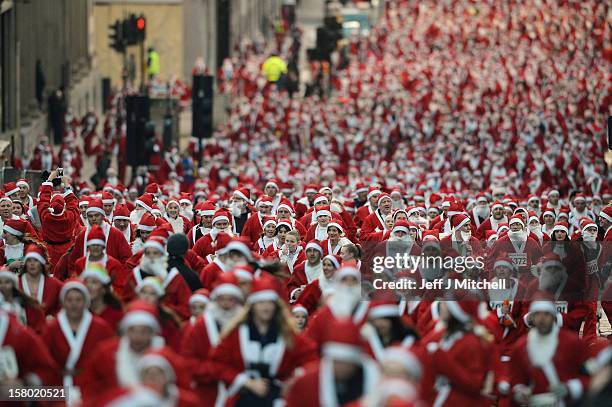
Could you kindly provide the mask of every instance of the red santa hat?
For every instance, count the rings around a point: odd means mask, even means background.
[[[241,188],[239,188],[234,191],[234,196],[236,196],[246,201],[247,203],[252,204],[252,200],[250,198],[250,194],[247,188],[243,187]]]
[[[91,199],[89,196],[85,195],[84,195],[80,197],[78,205],[80,206],[78,207],[84,207],[86,208],[88,206],[89,202]]]
[[[508,226],[510,226],[513,224],[517,223],[521,224],[521,226],[525,227],[525,224],[522,216],[520,215],[513,215],[510,219],[508,223]]]
[[[360,194],[358,193],[368,192],[368,188],[365,184],[361,183],[357,183],[355,186],[355,195]]]
[[[50,214],[56,216],[60,216],[64,213],[65,207],[65,201],[64,197],[60,194],[56,194],[51,198],[48,210]]]
[[[23,220],[19,219],[9,219],[4,222],[3,231],[15,236],[20,237],[24,236],[27,230],[27,222]]]
[[[3,187],[4,193],[7,197],[9,197],[14,194],[20,191],[19,187],[17,186],[15,182],[7,182],[9,183],[5,183]]]
[[[491,210],[498,209],[504,209],[504,205],[499,201],[494,201],[492,205],[491,206]]]
[[[324,252],[320,241],[315,239],[313,239],[306,244],[305,250],[312,249],[319,251],[321,254],[322,256]]]
[[[94,245],[98,245],[106,247],[106,237],[102,228],[97,225],[92,225],[87,235],[87,247]]]
[[[382,193],[382,191],[376,186],[370,186],[368,189],[367,200],[368,198],[368,200],[374,196]]]
[[[543,269],[549,267],[556,267],[560,268],[565,269],[565,267],[562,262],[560,256],[556,253],[552,252],[548,252],[548,253],[541,257],[539,262],[539,266]]]
[[[576,194],[573,200],[574,203],[579,202],[586,202],[586,198],[584,194],[580,193],[579,193],[577,194]]]
[[[612,222],[612,206],[606,206],[600,211],[598,215],[603,218],[609,222]]]
[[[333,191],[331,187],[327,186],[324,186],[320,188],[318,192],[322,194],[325,194],[325,192],[332,193],[333,193]]]
[[[28,189],[30,188],[29,184],[27,180],[22,178],[23,179],[19,179],[16,183],[16,186],[19,187],[27,187]]]
[[[292,230],[293,228],[293,226],[290,221],[286,220],[279,220],[277,223],[277,229],[281,226],[285,226],[289,228],[289,230]]]
[[[272,216],[266,216],[262,218],[262,228],[266,229],[265,228],[269,225],[273,225],[276,229],[277,223],[276,218]]]
[[[118,205],[115,209],[113,215],[113,220],[125,220],[130,221],[130,213],[126,205]]]
[[[349,261],[347,262],[343,262],[337,272],[335,273],[334,277],[336,281],[341,281],[344,277],[352,276],[358,279],[361,277],[360,272],[355,261]]]
[[[98,199],[92,199],[91,201],[90,199],[86,212],[87,214],[92,213],[98,213],[104,216],[105,216],[105,212],[104,212],[102,200]]]
[[[216,209],[216,208],[215,204],[209,201],[205,201],[205,202],[198,203],[194,208],[197,215],[202,216],[214,216]]]
[[[18,287],[19,283],[18,282],[18,278],[16,273],[11,271],[7,268],[6,267],[2,267],[1,269],[0,267],[0,278],[6,278],[10,280],[13,284],[15,288]]]
[[[30,244],[27,248],[25,252],[24,259],[24,261],[28,259],[34,259],[38,261],[43,265],[47,263],[45,254],[42,248],[35,244]]]
[[[344,230],[342,222],[338,220],[334,220],[336,221],[331,222],[327,225],[327,229],[331,228],[329,227],[333,227],[337,228],[341,235],[344,235]],[[319,213],[316,214],[319,215]]]
[[[315,205],[328,205],[329,203],[327,198],[325,195],[318,193],[314,196],[313,203]]]
[[[273,277],[267,277],[267,275],[262,275],[261,277],[254,280],[252,290],[249,295],[247,299],[247,304],[253,304],[258,302],[267,301],[277,301],[280,297],[277,291],[275,282]]]
[[[415,380],[419,380],[421,378],[423,370],[422,364],[416,355],[405,347],[397,346],[392,346],[387,348],[383,351],[379,361],[383,365],[390,363],[400,363],[408,374]],[[408,404],[412,406],[412,403]]]
[[[389,194],[385,193],[381,193],[378,197],[378,198],[377,202],[379,206],[380,206],[383,200],[387,199],[391,201],[393,201],[392,200]]]
[[[188,205],[192,205],[192,198],[190,193],[186,192],[181,192],[179,198],[179,204],[184,205],[182,204]]]
[[[585,233],[586,229],[593,227],[597,229],[598,228],[596,223],[591,220],[591,219],[587,217],[583,217],[580,222],[581,232],[581,233]]]
[[[485,237],[487,242],[489,242],[494,239],[497,239],[498,237],[496,231],[492,230],[487,230],[485,233]]]
[[[204,288],[200,288],[193,292],[189,299],[189,304],[190,306],[196,303],[202,303],[206,304],[210,302],[209,298],[210,294],[208,290]]]
[[[334,329],[327,329],[322,348],[322,354],[325,358],[357,364],[361,364],[363,360],[362,344],[360,339],[361,337],[358,326],[349,319],[339,319],[334,322]]]
[[[247,265],[239,265],[241,266],[236,266],[230,271],[235,274],[235,275],[239,281],[253,281],[254,277],[254,271],[252,267]]]
[[[212,220],[212,225],[213,225],[217,222],[225,220],[229,223],[230,219],[230,216],[228,212],[224,210],[220,209],[215,212],[215,213]]]
[[[114,205],[116,201],[113,196],[112,193],[108,192],[103,192],[102,195],[102,201],[103,205]]]
[[[152,232],[156,227],[156,220],[154,216],[149,213],[145,213],[141,218],[138,225],[137,226],[137,230],[142,230]]]
[[[221,254],[227,254],[232,251],[236,251],[240,253],[248,259],[249,262],[254,260],[253,254],[249,247],[249,242],[245,239],[241,237],[237,237],[232,239],[223,249],[222,251],[217,251]]]
[[[239,287],[239,282],[235,273],[227,272],[219,275],[215,281],[210,297],[214,302],[219,296],[224,295],[232,296],[242,301],[244,298],[243,293]]]
[[[396,232],[403,232],[407,234],[409,233],[409,230],[411,226],[409,222],[405,220],[401,219],[397,221],[396,221],[391,231],[392,235]]]
[[[135,205],[139,205],[149,212],[153,210],[152,208],[154,204],[154,196],[150,193],[146,193],[142,195],[135,201]]]
[[[162,238],[158,236],[155,236],[151,235],[146,241],[143,245],[143,250],[149,248],[151,248],[160,251],[161,253],[165,253],[166,252],[165,243],[165,239]]]
[[[140,300],[135,300],[128,304],[127,310],[122,319],[119,326],[121,332],[125,332],[128,328],[136,326],[146,326],[150,328],[156,333],[160,333],[160,327],[158,319],[158,313],[156,308],[153,304]]]
[[[329,260],[337,271],[339,269],[341,264],[342,264],[342,259],[339,255],[329,254],[322,259],[323,260]]]
[[[508,257],[506,253],[503,253],[495,260],[493,268],[495,269],[499,266],[504,266],[509,268],[514,271],[515,267],[515,266],[512,260]]]
[[[75,290],[79,291],[83,295],[85,299],[86,307],[89,307],[90,301],[91,300],[89,292],[87,288],[80,280],[76,279],[70,279],[65,281],[60,291],[59,295],[60,303],[64,304],[65,297],[70,290]]]
[[[279,183],[276,179],[271,179],[265,184],[265,188],[269,187],[270,186],[274,187],[279,190],[280,190]]]
[[[464,226],[469,224],[470,222],[470,218],[464,214],[460,213],[460,214],[453,215],[451,219],[451,226],[453,230],[457,230]]]
[[[317,218],[321,216],[329,216],[331,219],[332,215],[330,207],[331,206],[326,205],[319,208],[316,213]]]
[[[552,233],[553,233],[557,231],[563,231],[567,234],[569,235],[569,228],[567,223],[563,222],[558,222],[553,226]]]
[[[159,193],[160,192],[159,185],[156,183],[150,183],[146,186],[145,191],[145,193],[147,193],[155,195]]]
[[[315,193],[315,195],[318,191],[318,189],[317,185],[313,184],[307,184],[304,189],[304,193],[306,194],[311,193]]]
[[[480,302],[474,298],[469,298],[469,296],[465,296],[462,300],[458,301],[445,301],[445,305],[446,305],[449,312],[454,318],[461,322],[466,323],[476,318],[477,320],[480,306]]]
[[[294,213],[294,209],[290,202],[287,199],[283,198],[280,202],[277,208],[277,211],[282,208],[286,209],[292,214]]]
[[[174,369],[163,349],[156,349],[147,351],[143,356],[139,358],[136,367],[140,375],[144,370],[149,368],[154,367],[161,369],[164,373],[168,382],[174,383],[176,380],[176,374]]]
[[[172,203],[176,204],[176,206],[180,208],[180,198],[178,197],[172,197],[168,199],[168,200],[164,206],[166,209]]]
[[[308,310],[302,305],[298,303],[295,303],[291,308],[291,312],[294,316],[296,314],[300,314],[300,313],[305,315],[308,316]]]
[[[387,318],[400,316],[398,303],[394,301],[388,300],[373,300],[370,304],[368,315],[369,319]]]

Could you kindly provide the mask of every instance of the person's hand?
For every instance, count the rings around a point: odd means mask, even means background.
[[[7,266],[10,269],[8,270],[13,270],[21,268],[24,264],[24,262],[20,260],[16,260],[12,262]]]
[[[252,392],[259,397],[265,397],[268,392],[269,384],[267,379],[259,378],[255,379],[249,379],[246,381],[244,386]]]
[[[527,405],[529,401],[529,399],[532,393],[532,391],[530,387],[523,385],[518,385],[516,386],[515,387],[515,395],[514,397],[517,402],[521,405]]]
[[[550,386],[550,391],[556,395],[559,399],[563,399],[567,396],[568,392],[568,390],[567,386],[563,383],[557,383],[557,384]]]
[[[282,254],[283,256],[287,256],[289,254],[289,250],[288,247],[284,247],[282,250]]]
[[[51,171],[48,177],[47,181],[51,181],[56,178],[57,178],[57,170],[52,170],[54,171]]]

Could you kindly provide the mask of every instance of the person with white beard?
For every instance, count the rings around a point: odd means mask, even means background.
[[[149,193],[145,193],[138,198],[135,202],[135,208],[130,214],[130,222],[133,224],[139,224],[140,220],[146,212],[150,213],[154,210],[152,208],[155,202],[155,199],[153,195]]]
[[[574,198],[573,203],[573,207],[571,211],[569,216],[570,230],[569,229],[570,234],[576,230],[580,230],[580,220],[585,217],[595,220],[595,216],[592,211],[588,209],[585,196],[581,193],[578,193]]]
[[[545,241],[549,240],[549,237],[543,233],[542,229],[542,225],[540,223],[538,216],[533,212],[529,212],[528,225],[531,237],[535,237],[541,246],[543,245]]]
[[[466,256],[476,257],[483,251],[479,241],[472,235],[472,232],[470,218],[464,214],[460,213],[451,217],[452,234],[449,236],[444,237],[441,241],[441,245],[444,252],[452,253],[453,257],[457,256],[468,257]]]
[[[490,216],[490,211],[487,199],[484,194],[480,194],[476,200],[476,204],[470,212],[470,216],[476,228],[479,228],[482,223]]]
[[[179,198],[180,210],[180,215],[186,217],[189,222],[193,224],[194,220],[193,202],[189,193],[182,192]]]
[[[222,405],[225,400],[226,388],[222,383],[213,382],[208,379],[208,371],[209,367],[207,363],[211,351],[216,348],[220,341],[221,333],[230,321],[241,311],[244,300],[244,296],[238,285],[238,281],[233,272],[226,272],[219,276],[210,295],[210,301],[201,316],[197,317],[196,322],[184,331],[181,342],[181,355],[193,364],[193,372],[196,389],[204,406]]]
[[[249,207],[252,203],[249,192],[247,188],[240,188],[235,190],[232,196],[229,207],[229,211],[233,218],[232,222],[233,228],[233,232],[239,235],[241,234],[251,214],[251,210]]]
[[[579,400],[583,395],[588,383],[588,377],[583,370],[583,366],[589,357],[589,348],[576,334],[561,328],[558,322],[557,311],[554,303],[544,296],[542,296],[531,303],[527,316],[532,327],[529,332],[518,341],[511,357],[512,362],[510,376],[512,380],[512,390],[515,401],[520,404],[539,405],[563,405]]]
[[[392,210],[405,209],[406,205],[403,199],[402,192],[400,188],[393,188],[391,191],[390,196],[392,200]]]
[[[296,304],[300,304],[305,307],[305,308],[310,315],[315,312],[320,304],[322,299],[328,294],[334,291],[334,276],[336,272],[340,267],[342,260],[339,255],[326,255],[321,262],[322,266],[320,275],[306,286],[297,299]]]

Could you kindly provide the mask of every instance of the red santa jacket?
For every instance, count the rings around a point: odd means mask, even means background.
[[[530,280],[534,277],[530,274],[530,267],[538,262],[542,254],[540,246],[536,241],[529,237],[518,246],[522,246],[517,249],[511,241],[509,236],[506,235],[499,238],[493,245],[485,262],[485,268],[490,271],[495,261],[501,257],[504,253],[511,258],[513,262],[518,269],[520,278]]]
[[[184,331],[181,342],[181,354],[187,361],[197,387],[196,388],[202,402],[201,406],[214,407],[217,401],[219,386],[225,386],[213,379],[210,369],[209,359],[211,353],[218,345],[220,341],[220,334],[218,326],[211,313],[205,311],[202,315],[198,317],[193,325],[189,325]]]
[[[45,315],[55,315],[59,310],[61,306],[59,302],[59,294],[62,287],[63,283],[53,277],[46,276],[43,274],[40,278],[36,297],[34,297],[44,309]],[[26,294],[32,296],[32,291],[28,285],[25,274],[22,274],[19,280],[20,289]]]
[[[43,338],[48,347],[53,350],[52,355],[57,365],[62,367],[66,370],[75,372],[72,376],[72,383],[76,386],[81,386],[82,371],[88,359],[96,348],[99,343],[114,336],[113,330],[105,321],[98,317],[93,315],[88,311],[85,312],[78,330],[74,335],[64,312],[60,311],[55,319],[48,321],[47,325]]]
[[[359,228],[361,228],[363,223],[365,220],[372,212],[371,205],[367,204],[359,208],[356,213],[354,217],[354,221],[355,225]]]
[[[105,222],[103,222],[102,227],[106,237],[106,253],[117,260],[122,263],[126,262],[132,255],[131,249],[122,232]],[[86,228],[78,234],[75,241],[75,245],[71,254],[70,261],[72,265],[75,264],[78,259],[86,255],[85,249],[87,237],[90,228]],[[72,267],[72,272],[74,272],[74,266]]]
[[[257,240],[261,235],[263,230],[262,228],[260,216],[257,212],[253,212],[246,221],[240,234],[243,237],[249,240],[250,243],[252,244],[257,241]]]
[[[550,393],[550,387],[559,383],[565,384],[569,391],[566,401],[579,399],[588,385],[588,377],[581,373],[581,368],[589,356],[587,345],[573,333],[555,327],[551,333],[543,337],[538,334],[537,330],[533,329],[517,343],[513,351],[511,369],[512,387],[515,392],[523,386],[531,387],[534,394]]]
[[[377,210],[366,217],[363,222],[361,228],[360,239],[365,239],[369,234],[374,233],[378,231],[386,230],[384,222],[384,215]]]
[[[229,268],[222,262],[216,257],[212,262],[207,265],[200,273],[200,279],[204,287],[210,291],[212,290],[214,283],[219,275],[226,271],[229,271]]]
[[[311,317],[303,335],[313,340],[317,346],[319,352],[330,329],[332,329],[337,318],[332,309],[329,305],[324,305]],[[356,306],[352,314],[352,321],[359,326],[363,325],[367,320],[367,316],[369,305],[369,301],[359,301]]]
[[[46,345],[32,330],[20,324],[14,316],[4,311],[0,311],[0,346],[14,351],[18,368],[18,378],[24,380],[33,375],[45,385],[50,386],[54,386],[61,385],[60,369],[52,358]]]
[[[211,370],[216,380],[221,380],[228,387],[228,400],[226,405],[231,406],[240,398],[240,391],[244,383],[248,378],[246,370],[252,363],[263,363],[268,364],[270,377],[282,381],[288,379],[294,372],[294,370],[317,358],[314,344],[303,336],[293,335],[291,339],[291,344],[286,343],[280,334],[275,342],[267,344],[262,350],[261,343],[250,339],[250,329],[248,324],[242,323],[225,337],[211,355]]]
[[[319,277],[320,273],[316,273],[313,280],[309,281],[306,271],[306,267],[310,269],[310,263],[306,260],[301,262],[301,263],[294,267],[293,272],[287,284],[287,290],[290,296],[293,295],[293,291],[314,281]],[[318,266],[322,272],[322,265],[320,261]]]

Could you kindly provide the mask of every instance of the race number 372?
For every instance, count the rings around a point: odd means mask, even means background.
[[[0,401],[63,401],[67,399],[68,393],[67,388],[59,386],[28,387],[10,386],[0,386]]]

